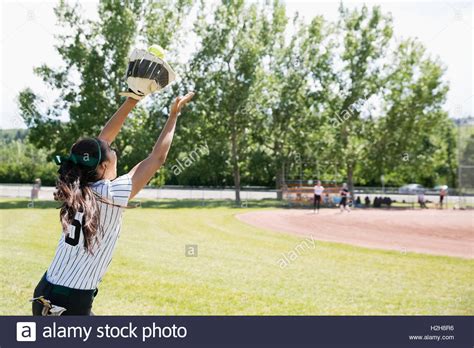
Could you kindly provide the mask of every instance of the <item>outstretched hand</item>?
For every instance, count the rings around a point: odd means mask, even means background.
[[[195,93],[193,92],[188,92],[184,97],[178,96],[173,103],[171,107],[171,111],[170,114],[176,116],[180,113],[182,108],[192,99]]]

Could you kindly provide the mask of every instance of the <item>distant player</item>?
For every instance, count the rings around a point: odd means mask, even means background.
[[[34,201],[39,198],[39,194],[41,187],[41,180],[40,178],[36,178],[32,187],[30,198],[31,196],[31,201],[28,206],[29,207],[34,207]]]
[[[440,190],[440,194],[439,201],[440,209],[443,209],[443,205],[444,199],[448,192],[447,191],[447,186],[442,186]]]
[[[350,212],[350,208],[347,203],[347,200],[350,194],[349,189],[348,191],[347,185],[348,184],[344,183],[340,191],[340,196],[341,198],[339,206],[340,208],[341,214],[344,210],[348,210],[346,211]]]
[[[324,193],[324,188],[325,187],[321,186],[321,181],[318,180],[316,185],[314,187],[314,196],[313,209],[313,213],[315,213],[317,208],[318,215],[319,214],[320,204],[322,199],[323,191]]]
[[[420,206],[421,209],[427,208],[425,200],[425,197],[424,190],[419,190],[417,194],[418,198],[418,202]]]
[[[98,137],[80,139],[71,147],[70,154],[66,157],[57,156],[56,161],[59,166],[55,197],[61,204],[60,219],[63,230],[52,262],[34,291],[32,310],[34,315],[56,315],[64,310],[64,315],[91,315],[92,303],[98,291],[97,286],[101,281],[112,259],[115,247],[121,230],[123,209],[128,203],[149,181],[164,163],[171,145],[178,116],[181,110],[192,98],[195,93],[189,93],[183,97],[177,97],[171,108],[169,117],[150,154],[124,175],[117,177],[117,156],[111,145],[119,132],[127,116],[141,98],[128,98],[104,127]]]

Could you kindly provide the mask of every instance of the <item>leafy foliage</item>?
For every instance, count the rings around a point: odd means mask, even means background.
[[[0,182],[7,183],[33,183],[36,178],[41,178],[43,184],[50,185],[54,185],[56,177],[57,167],[53,162],[47,160],[47,154],[45,150],[38,150],[31,144],[26,144],[19,140],[15,140],[8,142],[0,141]]]
[[[295,176],[307,179],[347,180],[349,184],[378,184],[383,174],[387,184],[398,185],[409,181],[430,185],[441,183],[456,184],[456,144],[454,127],[443,107],[448,89],[442,64],[428,54],[422,44],[413,39],[395,43],[391,16],[383,13],[379,7],[350,9],[340,6],[338,20],[332,23],[319,16],[306,23],[297,16],[289,18],[281,1],[258,3],[239,0],[214,3],[171,0],[157,2],[144,0],[122,1],[102,0],[98,6],[98,21],[83,19],[79,6],[60,1],[56,9],[58,21],[63,30],[57,37],[57,49],[64,62],[62,67],[39,66],[35,70],[48,87],[58,92],[59,96],[52,105],[45,105],[43,98],[28,88],[20,93],[19,104],[24,120],[30,129],[29,141],[50,155],[66,151],[79,136],[97,134],[120,104],[119,91],[125,88],[123,78],[128,53],[133,45],[158,43],[169,51],[167,58],[181,76],[180,83],[148,100],[134,111],[117,140],[119,172],[128,170],[147,155],[165,122],[172,96],[192,89],[197,92],[193,102],[182,114],[168,163],[150,183],[190,185],[235,186],[237,202],[241,185],[281,186],[286,178]],[[210,154],[201,157],[179,175],[170,170],[175,161],[206,143]],[[62,121],[64,115],[70,116],[67,122]]]

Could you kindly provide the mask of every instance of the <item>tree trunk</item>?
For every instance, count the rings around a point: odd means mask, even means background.
[[[240,191],[240,170],[238,161],[239,159],[238,153],[237,132],[235,124],[235,117],[234,114],[231,118],[231,148],[232,156],[233,172],[235,191],[235,199],[237,204],[241,204]]]
[[[353,165],[352,163],[347,165],[347,180],[348,190],[350,191],[351,195],[352,198],[353,196],[354,191],[353,182]]]
[[[275,160],[276,180],[277,200],[282,200],[282,189],[285,179],[285,158],[282,154],[281,150],[283,146],[281,142],[282,137],[278,135],[274,142],[273,146],[273,150],[276,155]]]
[[[277,196],[277,200],[282,200],[283,198],[283,193],[282,191],[285,180],[285,170],[284,161],[282,161],[277,164],[276,171],[276,182]]]

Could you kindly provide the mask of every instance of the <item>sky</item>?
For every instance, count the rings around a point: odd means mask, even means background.
[[[374,1],[368,0],[364,1],[352,0],[343,2],[348,7],[359,7],[364,3],[370,6],[379,4],[384,12],[390,12],[394,20],[394,32],[397,40],[410,37],[417,37],[425,46],[431,55],[438,58],[447,68],[445,77],[449,82],[450,89],[445,107],[451,117],[463,117],[474,115],[473,36],[473,2],[441,1]],[[63,64],[54,47],[55,43],[54,35],[61,29],[55,26],[56,21],[53,9],[57,2],[33,1],[28,2],[5,0],[1,0],[0,14],[2,23],[0,27],[0,80],[1,84],[0,111],[0,128],[26,128],[20,116],[16,99],[21,90],[28,87],[43,96],[46,102],[54,100],[56,93],[47,89],[40,79],[33,73],[33,68],[45,63],[54,67]],[[306,21],[317,15],[322,15],[328,20],[337,20],[339,1],[301,1],[286,0],[287,10],[289,16],[298,11]],[[96,18],[97,1],[81,1],[85,17]]]

